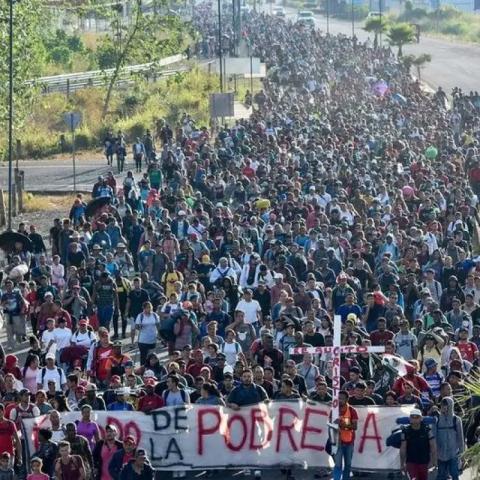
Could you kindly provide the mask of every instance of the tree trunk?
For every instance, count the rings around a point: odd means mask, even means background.
[[[400,57],[402,57],[403,53],[402,47],[404,46],[401,44],[399,44],[398,47],[398,52],[397,56]]]
[[[417,77],[420,82],[421,80],[421,66],[417,64],[416,69],[417,67]]]
[[[122,66],[128,52],[130,46],[139,28],[140,20],[142,11],[140,2],[137,2],[137,12],[135,18],[135,22],[132,30],[125,43],[125,45],[118,58],[115,65],[114,71],[111,77],[108,88],[102,111],[102,119],[105,119],[108,109],[108,107],[114,86],[118,78],[120,70]]]

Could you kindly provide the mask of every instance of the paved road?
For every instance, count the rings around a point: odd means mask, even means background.
[[[424,53],[432,54],[432,62],[426,65],[422,72],[422,79],[435,88],[440,85],[449,93],[454,86],[459,86],[465,91],[480,90],[480,44],[462,44],[443,39],[425,36],[421,36],[420,43],[404,46],[404,53],[418,55]],[[352,32],[351,22],[330,18],[329,29],[331,34],[343,34],[351,36]],[[366,32],[362,29],[364,21],[355,24],[355,34],[361,42],[369,38],[373,41],[373,35]],[[316,15],[317,28],[325,32],[327,28],[327,20],[325,16]],[[287,18],[296,19],[297,10],[290,8],[286,8]],[[263,6],[265,13],[270,13],[270,5]],[[386,41],[386,35],[382,40]]]
[[[25,189],[29,191],[73,191],[73,168],[71,160],[31,160],[29,161],[19,161],[19,168],[25,172]],[[100,154],[93,154],[93,158],[82,158],[76,162],[76,166],[77,190],[83,190],[90,191],[98,176],[106,174],[110,170],[117,171],[107,166],[106,161]],[[0,167],[0,188],[6,189],[8,183],[8,173],[6,164],[2,163]],[[131,158],[126,165],[127,169],[135,167]]]

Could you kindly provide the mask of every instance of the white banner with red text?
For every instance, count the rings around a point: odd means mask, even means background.
[[[120,439],[131,434],[137,439],[138,445],[146,450],[153,467],[164,470],[183,469],[207,469],[249,467],[269,467],[296,466],[306,468],[331,466],[331,459],[325,451],[328,434],[327,423],[331,407],[322,403],[298,402],[272,402],[242,408],[236,411],[221,407],[196,405],[172,407],[160,409],[149,415],[139,412],[112,412],[94,411],[92,420],[96,421],[103,432],[107,424],[116,424]],[[397,407],[356,407],[359,417],[354,449],[353,466],[354,470],[399,470],[399,450],[386,445],[386,440],[396,426],[396,418],[408,416],[412,406]],[[40,428],[48,428],[50,424],[48,415],[33,419],[24,419],[24,427],[28,440],[30,454],[35,452],[38,445],[37,433]],[[79,412],[61,413],[62,425],[80,419]]]

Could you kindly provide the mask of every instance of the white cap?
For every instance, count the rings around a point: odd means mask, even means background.
[[[146,370],[143,375],[143,378],[154,378],[156,377],[155,373],[151,370]]]
[[[55,360],[56,358],[55,354],[51,352],[50,352],[46,354],[45,358],[46,360],[51,359]]]
[[[422,412],[420,411],[422,410],[416,409],[415,408],[410,411],[410,416],[423,416]]]

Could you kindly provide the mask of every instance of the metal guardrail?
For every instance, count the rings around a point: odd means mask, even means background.
[[[37,85],[43,88],[44,93],[61,92],[65,92],[69,93],[84,88],[88,88],[105,85],[114,73],[115,69],[107,69],[52,76],[42,77],[26,82],[30,85]],[[124,67],[120,71],[117,84],[129,83],[133,80],[129,78],[133,75],[143,73],[155,77],[172,75],[180,71],[184,71],[185,67],[175,70],[161,71],[162,68],[182,61],[186,59],[186,55],[180,54],[161,59],[158,61]]]

